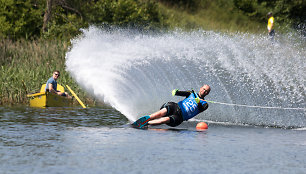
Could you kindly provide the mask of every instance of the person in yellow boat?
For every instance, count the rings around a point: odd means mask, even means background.
[[[48,79],[48,82],[47,80],[45,91],[47,91],[55,93],[59,95],[64,96],[70,98],[72,97],[66,92],[62,92],[57,90],[57,79],[59,78],[60,74],[61,73],[57,70],[56,69],[53,73],[52,77]]]
[[[275,34],[274,27],[274,18],[272,12],[270,12],[267,14],[268,18],[268,22],[267,27],[269,34],[269,36],[273,39]]]

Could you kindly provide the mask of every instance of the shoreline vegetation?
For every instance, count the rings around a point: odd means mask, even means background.
[[[12,41],[4,38],[0,43],[0,50],[2,54],[0,59],[1,65],[1,96],[0,105],[28,104],[27,94],[39,92],[41,85],[45,84],[47,80],[51,77],[54,70],[59,70],[62,74],[57,82],[63,86],[69,85],[86,104],[95,105],[96,101],[91,96],[81,89],[71,77],[68,72],[65,71],[65,55],[69,47],[69,42],[64,40],[48,40],[42,39],[30,40],[20,39],[17,41]],[[65,90],[69,93],[68,89]]]
[[[101,26],[101,25],[134,28],[145,30],[171,30],[178,28],[187,31],[195,29],[199,29],[233,33],[237,32],[246,33],[267,34],[266,27],[266,13],[272,11],[276,19],[276,30],[282,33],[300,31],[305,36],[305,10],[306,4],[301,0],[292,1],[278,0],[263,0],[259,1],[245,0],[219,0],[215,1],[207,0],[119,0],[115,1],[111,0],[90,0],[81,2],[74,0],[43,0],[34,2],[30,0],[6,0],[0,7],[0,52],[0,78],[1,82],[0,91],[0,105],[13,105],[28,104],[27,93],[33,93],[39,91],[40,87],[51,77],[53,70],[58,70],[62,73],[58,83],[62,85],[69,85],[87,106],[104,105],[82,89],[65,70],[65,55],[69,48],[71,39],[80,34],[80,28],[87,28],[92,25]]]

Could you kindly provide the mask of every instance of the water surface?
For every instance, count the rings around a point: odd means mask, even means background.
[[[151,127],[145,130],[131,128],[127,119],[116,110],[109,108],[70,109],[64,108],[57,109],[53,108],[39,109],[24,107],[13,108],[7,107],[0,107],[0,165],[1,173],[7,174],[12,173],[121,173],[222,173],[304,173],[306,168],[306,130],[268,128],[252,126],[229,125],[217,123],[209,123],[209,128],[205,131],[199,131],[195,129],[196,122],[192,121],[185,123],[174,129],[165,126]]]

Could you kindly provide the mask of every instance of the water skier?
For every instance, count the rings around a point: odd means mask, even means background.
[[[193,90],[191,91],[180,91],[177,89],[172,90],[172,95],[183,96],[187,97],[183,100],[178,102],[179,103],[172,102],[168,102],[162,105],[162,106],[159,111],[158,111],[154,113],[149,116],[150,118],[148,124],[151,125],[155,125],[166,124],[169,126],[174,127],[179,125],[184,121],[186,121],[194,117],[208,108],[208,104],[204,99],[205,96],[209,94],[210,90],[210,86],[208,85],[203,85],[200,89],[198,94],[196,94]]]

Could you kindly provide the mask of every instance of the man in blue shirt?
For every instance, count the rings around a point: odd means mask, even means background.
[[[71,98],[68,94],[67,92],[62,92],[57,90],[57,81],[56,81],[59,77],[60,76],[60,72],[57,70],[56,69],[53,73],[52,77],[48,79],[48,82],[47,80],[45,91],[47,91],[55,93],[59,95],[64,96]]]
[[[183,96],[187,97],[185,99],[177,103],[173,102],[168,102],[163,105],[162,106],[160,110],[150,115],[150,121],[147,123],[150,125],[155,125],[166,124],[173,127],[180,125],[183,121],[186,121],[191,118],[202,112],[208,108],[208,104],[204,99],[205,96],[209,94],[210,90],[210,86],[208,85],[203,85],[200,89],[199,93],[197,95],[193,90],[191,91],[180,91],[176,89],[172,91],[172,95]]]

